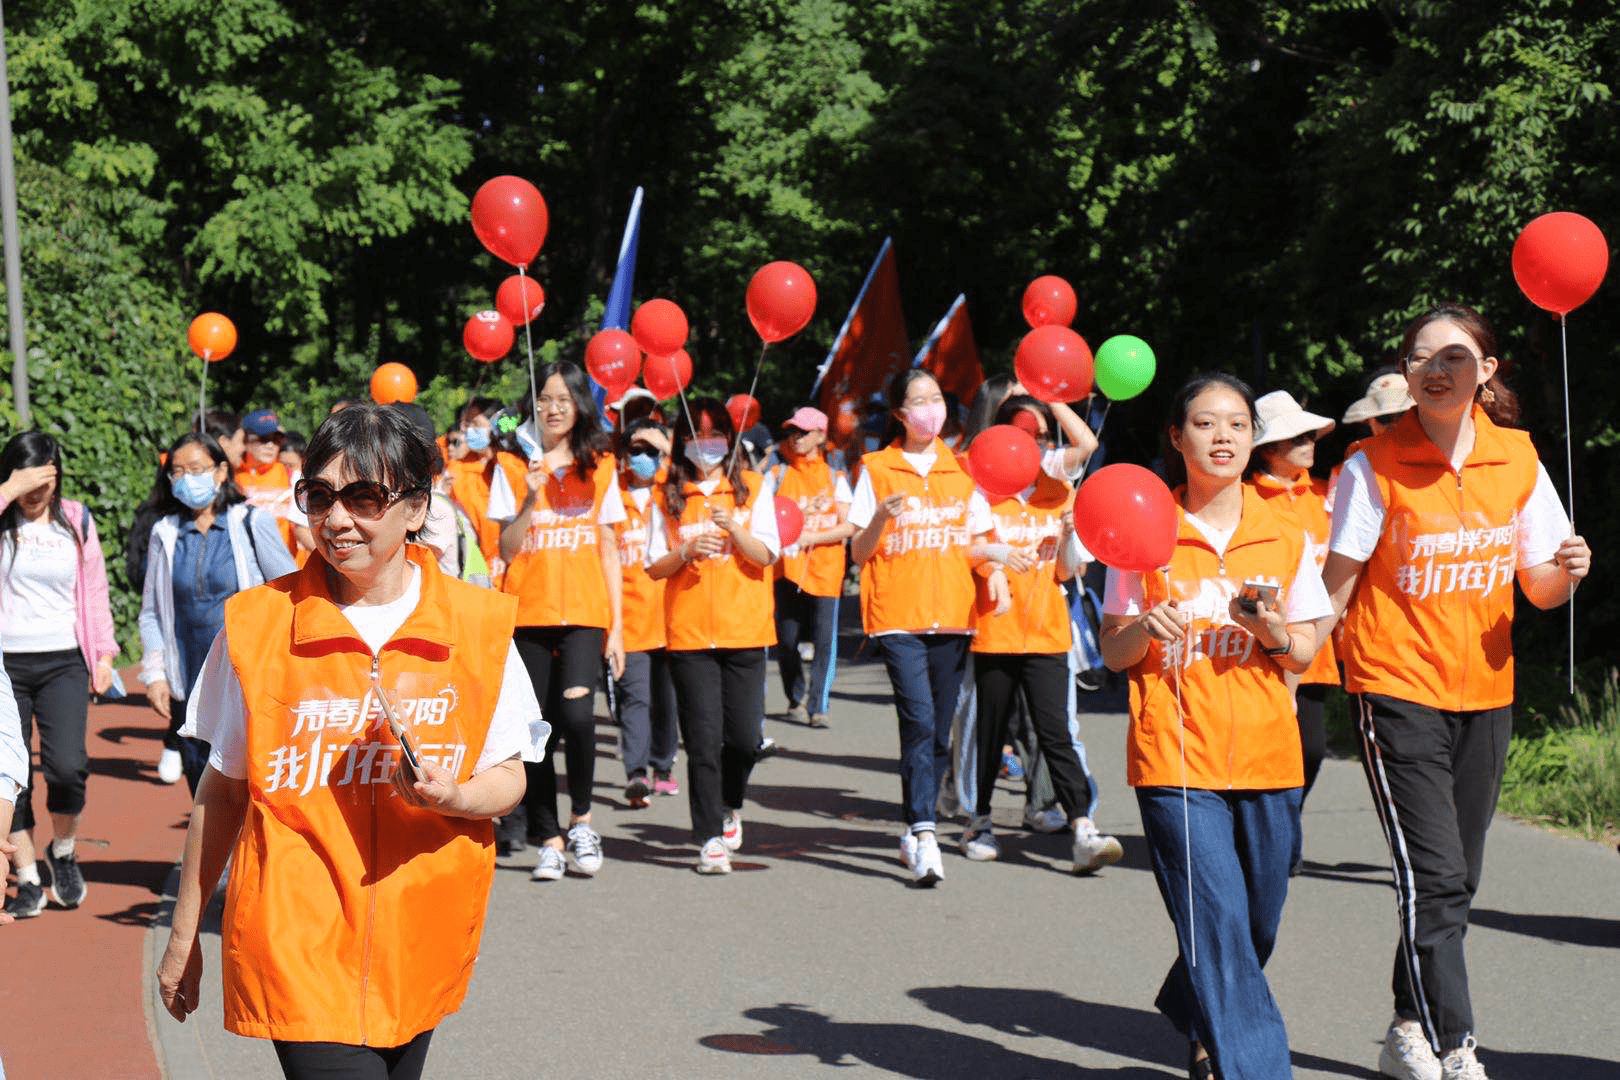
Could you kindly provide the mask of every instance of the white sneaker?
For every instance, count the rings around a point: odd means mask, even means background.
[[[1066,812],[1059,806],[1054,806],[1041,810],[1036,810],[1026,804],[1024,811],[1024,823],[1027,828],[1040,833],[1056,833],[1066,830],[1069,824]]]
[[[729,874],[732,868],[727,848],[722,837],[712,837],[701,847],[695,869],[699,874]]]
[[[182,757],[177,749],[165,748],[161,753],[157,768],[159,779],[166,784],[173,784],[179,781],[183,775]]]
[[[743,842],[743,827],[739,809],[727,809],[723,818],[721,840],[727,851],[732,852],[740,850]]]
[[[1392,1021],[1385,1038],[1379,1061],[1379,1071],[1385,1076],[1403,1080],[1442,1080],[1442,1065],[1417,1022],[1396,1017]]]
[[[575,872],[587,876],[593,876],[600,870],[603,860],[603,855],[600,836],[585,822],[579,822],[570,828],[567,835],[566,848],[570,863]]]
[[[1440,1077],[1444,1080],[1489,1080],[1475,1053],[1477,1042],[1473,1036],[1468,1036],[1461,1047],[1449,1053],[1442,1059]]]
[[[541,844],[540,849],[539,861],[532,873],[532,881],[553,881],[563,879],[565,872],[565,863],[562,851],[549,845]]]
[[[901,858],[913,875],[913,883],[920,887],[931,887],[944,878],[943,866],[935,832],[930,831],[919,835],[908,830],[900,840]]]
[[[1115,837],[1101,834],[1089,818],[1079,818],[1074,825],[1073,854],[1073,874],[1084,875],[1093,873],[1105,866],[1117,863],[1123,856],[1122,844]]]
[[[973,816],[963,833],[960,842],[961,851],[966,858],[973,861],[995,861],[999,856],[999,845],[992,830],[990,815]]]

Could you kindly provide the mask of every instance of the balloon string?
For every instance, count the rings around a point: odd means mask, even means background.
[[[1184,824],[1184,844],[1187,882],[1189,965],[1196,969],[1196,920],[1194,916],[1194,900],[1189,801],[1187,781],[1185,719],[1182,689],[1182,673],[1191,649],[1191,620],[1183,629],[1180,657],[1174,657],[1173,678],[1175,690],[1181,762],[1181,784]],[[1164,574],[1166,598],[1170,595],[1170,579],[1167,567],[1160,570]]]
[[[769,346],[769,342],[763,342],[747,395],[748,402],[753,402],[758,379],[761,372],[764,358]],[[742,431],[737,431],[735,435],[733,446],[726,470],[728,474],[732,471],[742,443]],[[743,420],[747,419],[748,403],[744,403]]]
[[[209,363],[205,356],[202,360],[202,377],[196,431],[201,432],[206,432],[206,391]]]
[[[1574,534],[1575,513],[1573,459],[1572,443],[1573,437],[1571,422],[1567,338],[1567,320],[1565,315],[1560,314],[1560,326],[1566,443],[1566,469],[1569,511],[1572,534]],[[1575,690],[1575,649],[1574,584],[1572,580],[1569,589],[1568,602],[1569,690],[1572,696]]]
[[[531,314],[524,322],[525,339],[529,379],[531,387],[531,423],[534,429],[534,436],[538,444],[540,438],[537,397],[537,390],[535,378],[531,328],[533,317]],[[527,308],[528,299],[526,281],[522,286],[521,296]],[[517,267],[520,278],[526,278],[525,268],[522,264]]]

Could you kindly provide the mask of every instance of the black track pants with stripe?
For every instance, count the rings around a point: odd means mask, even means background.
[[[1474,1029],[1464,952],[1469,909],[1480,882],[1486,832],[1497,803],[1511,730],[1511,707],[1469,712],[1444,711],[1390,697],[1365,693],[1356,697],[1362,755],[1374,802],[1391,851],[1400,928],[1393,982],[1396,1014],[1419,1021],[1437,1053],[1460,1047]]]

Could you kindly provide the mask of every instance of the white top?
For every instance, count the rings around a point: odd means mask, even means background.
[[[506,476],[505,469],[497,468],[491,481],[487,515],[492,521],[509,522],[517,516],[519,501]],[[612,526],[626,519],[617,473],[613,472],[597,511],[596,524],[604,526]]]
[[[29,751],[22,737],[20,719],[11,683],[2,665],[0,665],[0,802],[14,803],[28,777]]]
[[[1368,561],[1377,546],[1385,523],[1385,508],[1369,461],[1364,452],[1358,452],[1343,466],[1335,489],[1329,550],[1360,562]],[[1563,542],[1572,535],[1572,527],[1545,468],[1538,462],[1536,481],[1531,495],[1517,521],[1517,566],[1520,570],[1544,564],[1552,559]]]
[[[180,734],[211,743],[210,765],[223,774],[238,780],[247,778],[246,722],[244,693],[234,667],[230,662],[225,630],[220,632],[213,644],[193,690],[192,705]],[[496,707],[473,775],[477,774],[518,754],[526,761],[540,761],[550,730],[514,643],[508,650]],[[411,580],[401,598],[384,605],[339,607],[341,612],[375,654],[404,623],[420,602],[421,573],[410,565]]]
[[[1306,544],[1292,582],[1284,597],[1286,623],[1293,624],[1313,621],[1333,614],[1333,608],[1311,548]],[[1133,617],[1142,613],[1145,595],[1141,573],[1133,571],[1120,571],[1110,567],[1107,572],[1104,595],[1104,614]],[[1221,586],[1205,606],[1213,609],[1194,613],[1221,622],[1226,621],[1226,604],[1239,588],[1238,584],[1219,578]],[[1188,520],[1198,526],[1197,519],[1187,514]],[[1206,599],[1201,589],[1200,600]],[[1224,541],[1218,549],[1224,551]]]
[[[1082,458],[1071,467],[1066,467],[1064,454],[1072,447],[1053,447],[1043,452],[1041,460],[1041,470],[1051,477],[1073,483],[1083,475],[1088,459]]]
[[[875,517],[877,505],[875,494],[870,478],[870,470],[863,469],[855,487],[848,516],[848,521],[859,529],[865,529]],[[976,487],[968,502],[967,528],[970,536],[978,536],[991,530],[993,523],[988,502]],[[916,466],[915,455],[905,454],[906,459]],[[933,461],[932,453],[926,456],[930,467]],[[922,476],[927,474],[928,468],[918,468]]]
[[[5,651],[13,653],[43,653],[78,649],[75,631],[77,611],[76,591],[79,557],[78,547],[71,533],[55,521],[23,521],[18,528],[15,556],[9,535],[0,541],[0,610],[5,611]]]
[[[441,571],[451,578],[458,578],[462,575],[459,554],[459,526],[454,505],[448,496],[435,492],[430,497],[427,512],[418,542],[432,550]]]
[[[775,486],[770,474],[764,474],[761,491],[751,499],[748,507],[745,511],[750,534],[766,546],[774,559],[781,554],[781,544],[774,504]],[[649,530],[645,564],[649,566],[670,552],[667,515],[661,511],[650,515]],[[695,485],[706,495],[713,494],[721,479],[717,478]],[[622,520],[623,510],[621,503],[620,509]],[[718,531],[710,523],[709,528]],[[763,509],[769,512],[757,512]]]
[[[1191,513],[1183,513],[1187,522],[1195,527],[1217,553],[1223,557],[1232,537],[1235,533],[1237,524],[1225,529],[1220,529],[1204,521]]]

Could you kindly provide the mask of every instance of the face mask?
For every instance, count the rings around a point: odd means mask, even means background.
[[[491,439],[491,430],[486,427],[470,427],[464,430],[464,440],[468,449],[477,452],[482,452],[490,447]]]
[[[944,403],[933,403],[925,405],[910,407],[903,410],[905,424],[912,433],[920,437],[932,438],[938,435],[943,428],[946,416],[946,409]]]
[[[200,510],[212,504],[216,496],[218,488],[211,471],[199,474],[187,473],[179,477],[171,477],[171,488],[177,499],[192,510]]]
[[[658,470],[659,460],[657,456],[649,454],[631,454],[628,460],[631,470],[639,478],[645,480],[653,478]]]
[[[684,452],[688,460],[701,469],[708,470],[723,463],[727,455],[727,440],[722,437],[698,437],[687,442]]]

